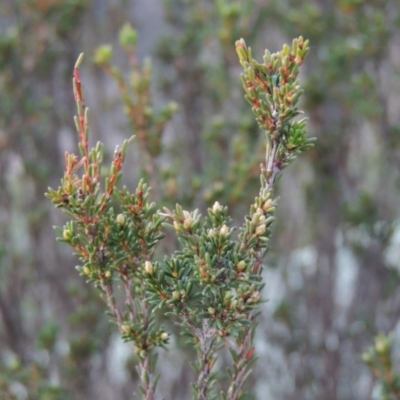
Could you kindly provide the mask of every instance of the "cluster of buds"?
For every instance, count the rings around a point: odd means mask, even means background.
[[[285,44],[282,52],[271,54],[267,49],[264,56],[264,63],[258,63],[251,57],[251,49],[247,48],[243,39],[236,42],[236,49],[241,63],[245,70],[243,78],[243,82],[246,92],[246,97],[252,105],[252,108],[261,127],[273,137],[277,138],[281,130],[288,121],[299,113],[295,107],[298,100],[302,93],[299,86],[296,81],[299,71],[299,67],[303,62],[308,53],[308,41],[304,41],[301,37],[294,40],[291,48]],[[259,95],[262,93],[264,98]]]
[[[181,206],[177,205],[173,213],[168,208],[164,208],[165,213],[161,214],[161,215],[169,217],[173,219],[173,227],[176,233],[179,234],[191,233],[192,232],[199,227],[200,221],[200,214],[198,210],[191,212],[184,210]]]
[[[263,210],[259,208],[253,215],[251,220],[251,224],[254,226],[254,231],[257,236],[261,236],[265,233],[266,229],[266,219]]]

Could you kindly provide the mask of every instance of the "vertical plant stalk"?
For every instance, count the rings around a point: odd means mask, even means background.
[[[256,319],[258,314],[256,311],[250,313],[248,318],[249,326],[244,328],[242,333],[233,345],[231,351],[234,361],[234,365],[231,371],[230,383],[227,392],[226,400],[234,400],[239,399],[242,393],[244,383],[252,371],[252,366],[256,359],[255,356],[255,350],[253,340],[257,323]],[[253,268],[253,273],[260,276],[262,269],[262,263],[263,253],[261,249],[257,252],[257,256]]]
[[[138,371],[141,384],[141,389],[144,400],[154,400],[157,380],[154,368],[154,356],[151,351],[146,351],[142,354],[138,353],[138,348],[132,343],[134,351],[138,354],[139,362]],[[142,321],[144,326],[144,331],[148,333],[150,322],[150,311],[148,306],[143,297],[135,305],[135,300],[133,296],[132,286],[130,281],[127,278],[124,282],[125,292],[125,303],[129,311],[131,321]],[[123,332],[125,328],[124,319],[117,305],[113,292],[113,288],[111,284],[107,284],[103,286],[104,294],[108,307],[115,319],[120,330]],[[139,307],[136,306],[140,303]]]
[[[210,384],[211,376],[211,371],[216,361],[215,348],[216,335],[217,331],[215,328],[209,326],[209,319],[203,319],[201,329],[194,329],[194,333],[197,337],[199,342],[198,347],[199,360],[198,377],[196,385],[195,385],[197,393],[197,400],[207,400],[209,397],[209,391],[212,385]]]
[[[246,379],[252,371],[251,368],[251,361],[255,360],[254,355],[253,337],[256,326],[255,318],[253,314],[249,319],[251,326],[245,332],[243,340],[238,340],[237,345],[238,348],[237,353],[237,360],[235,363],[234,371],[232,375],[231,380],[227,393],[226,400],[234,400],[239,398],[242,392],[242,389]]]
[[[144,358],[139,360],[140,372],[140,379],[142,383],[142,387],[144,396],[144,400],[154,400],[155,396],[155,387],[156,383],[155,374],[152,367],[152,357],[149,353]]]
[[[139,354],[139,362],[141,377],[142,386],[144,394],[144,400],[154,400],[155,396],[155,392],[157,383],[157,378],[156,374],[154,370],[156,359],[157,361],[156,355],[152,354],[150,351],[146,351],[143,358]],[[140,309],[141,319],[143,320],[144,328],[145,333],[150,331],[151,315],[151,311],[149,307],[144,298],[140,303]],[[132,303],[133,301],[132,297],[131,299]]]
[[[143,396],[143,400],[154,400],[155,396],[156,382],[155,372],[153,369],[153,355],[146,351],[144,357],[139,353],[139,374]],[[144,330],[147,331],[149,327],[149,322],[150,318],[148,306],[143,299],[140,302],[140,312],[137,308],[132,293],[132,285],[128,278],[124,280],[125,294],[125,301],[127,306],[130,311],[130,319],[138,321],[142,319],[144,323]],[[111,284],[104,284],[103,289],[108,307],[115,319],[120,330],[124,331],[124,320],[115,300],[113,292],[113,288]],[[133,343],[135,353],[137,349]]]
[[[253,254],[253,260],[252,273],[259,276],[261,282],[262,263],[263,257],[268,247],[268,241],[271,233],[268,229],[267,221],[273,219],[273,214],[277,201],[273,196],[274,185],[279,174],[295,159],[297,154],[312,147],[313,139],[308,139],[304,136],[307,132],[304,119],[299,121],[292,119],[301,113],[297,106],[298,99],[302,95],[302,90],[297,80],[299,69],[308,53],[308,42],[301,37],[292,41],[292,47],[285,45],[281,52],[273,54],[266,50],[262,65],[252,58],[251,49],[247,47],[243,39],[236,42],[236,50],[244,70],[242,78],[246,98],[251,105],[257,121],[266,136],[266,157],[265,162],[261,164],[261,188],[255,204],[251,206],[249,215],[252,219],[253,224],[247,222],[241,233],[241,247],[244,253]],[[253,339],[257,322],[257,314],[254,310],[248,316],[248,323],[238,335],[231,351],[233,359],[233,367],[230,375],[231,379],[226,399],[235,400],[241,397],[243,385],[246,379],[251,372],[251,367],[255,360]],[[261,238],[262,234],[266,234],[266,238]],[[259,221],[257,226],[253,225]]]
[[[237,347],[235,364],[232,373],[229,388],[228,388],[226,400],[235,400],[240,398],[243,386],[246,380],[252,371],[252,366],[255,360],[255,350],[253,340],[255,331],[257,324],[256,320],[257,314],[254,310],[249,316],[249,326],[243,330],[244,332],[243,336],[237,341],[236,346]],[[262,180],[264,184],[260,191],[259,197],[265,197],[267,193],[272,193],[275,181],[281,170],[280,164],[277,159],[277,152],[279,145],[278,139],[273,139],[271,149],[267,145],[266,154],[266,159],[265,166],[261,163]],[[252,273],[260,275],[262,271],[262,262],[264,254],[264,248],[260,246],[256,250],[256,255]],[[245,242],[241,245],[247,250],[250,246],[250,242]]]
[[[141,284],[140,277],[148,263],[152,268],[151,260],[154,254],[156,245],[164,236],[161,225],[163,219],[156,212],[154,204],[148,202],[149,188],[141,181],[133,195],[126,188],[120,190],[117,186],[122,174],[122,169],[128,145],[134,139],[125,140],[121,147],[115,150],[109,173],[106,177],[103,191],[100,182],[100,174],[103,157],[103,146],[99,142],[94,149],[89,150],[88,139],[89,129],[88,118],[89,112],[85,104],[83,89],[79,69],[83,57],[81,53],[73,70],[73,86],[77,109],[76,126],[79,136],[79,149],[81,157],[66,153],[66,170],[60,187],[56,190],[49,188],[46,196],[71,219],[62,229],[56,228],[61,235],[59,240],[73,247],[83,266],[77,266],[78,271],[101,292],[110,314],[121,332],[122,339],[131,343],[138,358],[138,372],[143,400],[154,400],[157,382],[155,367],[157,359],[155,347],[163,347],[168,340],[168,334],[155,325],[155,316],[152,312],[152,308],[146,301],[146,292]],[[118,304],[114,293],[116,285],[120,286],[124,295],[124,303]],[[115,214],[115,208],[119,210],[119,214]]]
[[[83,58],[83,54],[81,54],[74,68],[74,90],[78,113],[78,118],[76,118],[76,124],[79,131],[80,145],[83,157],[85,174],[82,179],[87,181],[87,189],[89,192],[93,191],[93,180],[88,178],[90,175],[90,156],[88,148],[88,122],[87,120],[88,110],[85,105],[79,68]],[[140,300],[141,307],[139,312],[134,305],[135,301],[133,295],[134,288],[131,281],[132,277],[128,277],[121,270],[120,277],[124,284],[125,290],[125,303],[129,311],[131,321],[138,321],[142,320],[144,323],[144,331],[147,332],[149,327],[149,312],[143,293]],[[139,373],[144,400],[154,400],[156,379],[152,366],[152,356],[151,352],[145,351],[145,355],[139,354]],[[123,316],[117,305],[114,294],[114,289],[112,283],[105,279],[101,286],[107,305],[115,319],[120,330],[123,331],[125,325]],[[122,152],[118,151],[114,154],[113,171],[109,179],[104,199],[100,207],[100,213],[104,211],[107,205],[107,201],[113,193],[123,162]],[[145,258],[149,258],[147,252],[141,255]],[[95,184],[99,178],[97,169]],[[147,250],[146,246],[142,246],[144,251]],[[137,350],[136,346],[133,344],[134,350]]]

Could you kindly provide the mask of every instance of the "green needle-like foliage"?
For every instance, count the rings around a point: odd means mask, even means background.
[[[298,80],[299,69],[308,53],[308,42],[300,38],[293,41],[292,47],[285,46],[280,53],[271,54],[267,51],[262,64],[254,60],[243,39],[236,42],[236,49],[244,71],[242,79],[247,99],[266,138],[266,158],[261,162],[260,175],[261,188],[241,227],[234,227],[227,208],[215,202],[204,218],[198,210],[186,211],[179,204],[172,210],[165,208],[159,213],[156,204],[149,201],[149,189],[142,179],[133,195],[126,187],[118,189],[122,167],[132,138],[124,142],[121,149],[116,149],[110,171],[102,187],[100,172],[103,159],[103,147],[99,142],[93,150],[88,150],[88,110],[85,105],[79,71],[80,57],[74,71],[74,90],[78,112],[76,119],[81,157],[66,153],[66,172],[58,190],[50,189],[46,196],[72,219],[60,230],[60,240],[72,246],[81,262],[78,271],[99,289],[107,305],[109,313],[119,328],[123,340],[132,342],[139,361],[139,373],[143,398],[154,399],[157,380],[153,367],[157,359],[154,349],[165,346],[169,336],[159,324],[154,311],[160,309],[165,310],[188,336],[199,357],[193,366],[198,378],[194,385],[194,398],[203,400],[217,397],[215,385],[219,376],[213,369],[218,356],[216,351],[226,342],[232,356],[232,366],[229,372],[229,387],[220,394],[225,399],[240,399],[243,394],[243,385],[255,360],[253,341],[258,316],[257,309],[261,301],[263,256],[268,248],[277,200],[274,196],[274,183],[281,172],[298,154],[312,147],[312,139],[306,138],[305,120],[295,119],[301,112],[297,106],[302,92]],[[154,138],[141,128],[138,119],[142,120],[144,104],[150,104],[149,97],[142,101],[139,94],[133,103],[128,95],[125,99],[127,110],[138,136],[140,146],[149,158],[157,156],[149,145]],[[165,254],[162,260],[155,258],[157,246],[165,235],[165,229],[173,229],[181,247],[171,254]],[[121,40],[126,48],[136,45],[136,37],[126,27]],[[107,69],[110,56],[109,49],[103,48],[97,53],[96,60]],[[140,94],[142,71],[136,66],[139,75],[134,76],[133,88]],[[117,287],[123,292],[124,302],[120,305],[114,294]],[[123,89],[126,85],[118,73],[109,69]]]
[[[80,140],[79,146],[81,157],[66,153],[66,171],[58,190],[49,189],[46,195],[57,207],[61,208],[71,219],[62,229],[58,228],[60,240],[72,246],[81,263],[77,270],[98,288],[107,305],[109,313],[119,328],[123,340],[132,342],[139,361],[139,373],[142,384],[141,388],[145,399],[153,399],[157,381],[153,371],[156,358],[153,350],[157,347],[163,347],[168,340],[168,334],[160,327],[155,325],[155,317],[149,305],[145,300],[147,295],[141,283],[140,277],[145,266],[153,257],[157,243],[164,237],[161,224],[164,218],[157,213],[154,203],[148,201],[149,189],[142,180],[133,195],[125,187],[121,190],[117,188],[128,146],[134,138],[126,140],[121,147],[116,149],[109,173],[102,187],[100,173],[103,160],[103,147],[100,142],[90,152],[88,148],[88,110],[85,106],[82,85],[78,68],[82,59],[82,55],[75,66],[73,83],[78,115],[75,120]],[[117,286],[122,292],[125,299],[123,307],[118,303],[115,297]],[[78,174],[79,169],[83,169],[82,175]]]
[[[298,81],[299,68],[303,63],[309,51],[308,42],[301,37],[292,41],[292,47],[285,45],[281,52],[272,54],[266,49],[262,65],[253,59],[251,49],[246,47],[244,40],[236,41],[236,49],[241,63],[245,71],[242,77],[246,98],[251,105],[257,121],[261,129],[265,131],[267,143],[267,159],[270,163],[267,167],[267,180],[273,175],[276,176],[282,168],[290,164],[295,158],[298,153],[308,150],[312,145],[314,139],[306,138],[306,123],[304,119],[294,120],[301,112],[298,107],[298,102],[303,92]]]

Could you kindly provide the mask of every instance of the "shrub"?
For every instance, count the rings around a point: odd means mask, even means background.
[[[233,227],[226,207],[217,202],[208,210],[208,216],[202,216],[198,210],[188,211],[178,204],[171,210],[165,207],[161,212],[160,206],[151,200],[151,191],[145,180],[141,179],[134,193],[119,185],[128,147],[134,140],[133,136],[115,149],[109,173],[102,177],[104,146],[100,143],[89,150],[89,110],[86,106],[79,69],[83,56],[79,57],[74,70],[73,86],[77,107],[76,127],[79,135],[80,156],[65,153],[66,169],[60,187],[56,190],[49,188],[46,196],[71,219],[63,228],[56,228],[60,236],[58,240],[71,246],[80,260],[79,273],[98,289],[107,306],[107,311],[118,328],[124,341],[132,343],[137,359],[143,399],[154,399],[158,377],[155,368],[157,357],[156,349],[166,347],[170,335],[159,322],[157,311],[162,310],[175,321],[197,351],[197,360],[193,366],[198,379],[193,383],[195,399],[209,399],[217,395],[215,388],[219,375],[214,366],[218,356],[217,351],[224,344],[229,348],[233,361],[229,373],[229,384],[221,393],[222,399],[239,399],[243,394],[243,385],[255,360],[253,341],[258,315],[257,308],[261,301],[263,257],[268,248],[277,200],[274,194],[274,186],[281,173],[298,155],[311,147],[313,140],[306,137],[306,120],[297,118],[301,113],[297,105],[302,92],[298,79],[299,69],[308,53],[308,42],[299,37],[289,46],[285,45],[280,52],[272,54],[266,50],[262,64],[253,59],[251,50],[242,39],[236,42],[236,50],[243,69],[242,80],[246,98],[265,137],[266,151],[265,160],[260,160],[260,189],[241,226]],[[145,111],[149,107],[148,68],[137,68],[132,83],[135,101],[125,98],[139,144],[145,156],[143,162],[151,163],[161,130],[157,131],[159,118]],[[162,244],[168,229],[175,234],[180,244],[178,250],[163,255]],[[135,33],[125,26],[121,39],[127,46],[136,45]],[[109,49],[103,48],[97,52],[96,60],[107,67],[109,61]],[[122,88],[126,88],[124,81],[113,71]],[[154,170],[146,164],[150,182]],[[116,294],[119,289],[123,299],[118,299]],[[162,124],[171,116],[167,113]]]

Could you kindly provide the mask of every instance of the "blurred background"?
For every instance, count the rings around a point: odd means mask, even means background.
[[[91,110],[91,142],[103,141],[111,158],[115,145],[134,133],[123,111],[122,97],[114,80],[92,61],[97,47],[104,44],[114,45],[113,63],[129,78],[130,65],[118,42],[118,32],[127,21],[139,32],[137,55],[140,64],[149,56],[152,61],[152,92],[155,110],[175,101],[180,109],[163,131],[161,150],[155,154],[157,198],[162,206],[181,202],[187,209],[199,208],[203,211],[216,201],[228,205],[236,223],[240,223],[258,190],[259,165],[264,153],[263,134],[259,131],[243,93],[234,42],[242,36],[261,62],[265,47],[274,52],[300,34],[311,41],[311,53],[302,68],[301,82],[306,91],[301,104],[309,121],[310,135],[318,137],[315,148],[298,159],[284,173],[278,185],[280,200],[273,242],[265,263],[265,299],[256,338],[258,361],[247,385],[253,392],[245,399],[330,400],[399,399],[393,384],[385,398],[381,393],[394,380],[379,373],[379,361],[371,370],[360,357],[373,344],[376,334],[394,332],[390,355],[392,378],[400,373],[400,279],[400,3],[396,0],[252,0],[242,1],[214,0],[1,0],[0,11],[0,399],[61,399],[131,399],[136,388],[135,360],[129,347],[122,344],[96,291],[86,284],[73,267],[78,263],[67,246],[56,243],[53,225],[62,225],[66,219],[43,197],[48,186],[58,187],[64,169],[64,151],[78,152],[73,117],[75,109],[71,83],[73,66],[80,52],[86,53],[81,69],[87,103]],[[184,344],[173,335],[169,351],[160,353],[159,369],[163,374],[158,390],[164,399],[189,399],[191,374],[187,365],[191,356]],[[133,189],[145,166],[134,143],[125,166],[124,181]]]

